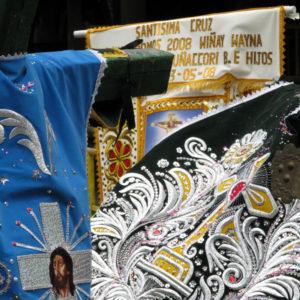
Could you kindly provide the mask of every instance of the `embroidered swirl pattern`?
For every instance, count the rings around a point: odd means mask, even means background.
[[[269,153],[256,155],[266,140],[267,134],[263,129],[247,134],[232,145],[220,160],[209,153],[206,143],[198,138],[190,138],[176,148],[177,156],[175,161],[169,161],[163,158],[157,160],[154,174],[145,166],[121,177],[118,188],[105,203],[91,220],[92,230],[93,266],[92,279],[92,297],[99,299],[197,299],[207,300],[234,299],[258,299],[266,297],[273,299],[299,299],[299,280],[300,224],[299,201],[295,200],[290,204],[283,204],[279,199],[274,199],[267,184],[259,184],[257,178],[271,175],[267,172]]]

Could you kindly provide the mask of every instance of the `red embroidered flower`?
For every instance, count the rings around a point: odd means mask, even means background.
[[[132,153],[132,149],[131,145],[127,143],[122,143],[124,142],[120,140],[115,144],[114,148],[109,150],[108,153],[108,159],[110,162],[108,167],[108,171],[110,175],[116,175],[119,179],[126,171],[126,170],[130,169],[132,165],[132,161],[130,157],[131,151]]]

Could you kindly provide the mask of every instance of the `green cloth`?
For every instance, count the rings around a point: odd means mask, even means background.
[[[94,109],[98,115],[107,126],[115,127],[118,123],[121,115],[121,129],[126,119],[129,129],[135,128],[133,110],[131,97],[139,97],[165,93],[167,89],[173,60],[173,54],[165,51],[154,49],[125,49],[123,50],[127,55],[127,57],[107,57],[107,63],[108,67],[105,71],[105,75],[102,81],[95,99]],[[100,53],[109,52],[114,53],[113,49],[101,49]]]
[[[108,67],[105,71],[105,75],[98,93],[96,97],[96,101],[101,101],[119,99],[122,95],[122,89],[125,84],[129,84],[131,88],[131,96],[133,97],[153,95],[163,93],[167,90],[172,63],[174,55],[165,51],[154,49],[125,49],[123,51],[129,56],[125,57],[107,57],[107,63]],[[102,53],[110,51],[109,49],[97,50]]]

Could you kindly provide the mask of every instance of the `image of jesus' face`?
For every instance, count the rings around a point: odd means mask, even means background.
[[[62,247],[58,247],[51,253],[50,257],[49,270],[50,280],[53,287],[54,292],[56,293],[59,298],[69,297],[74,295],[75,287],[73,280],[73,264],[72,259],[69,253]]]
[[[66,287],[68,282],[68,278],[70,273],[67,269],[67,267],[63,257],[59,255],[57,255],[54,257],[53,264],[54,276],[55,284],[58,289],[62,289]]]

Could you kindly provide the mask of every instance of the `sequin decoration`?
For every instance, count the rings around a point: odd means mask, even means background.
[[[0,181],[2,185],[5,185],[8,181],[9,183],[9,179],[5,176],[0,176]]]
[[[38,179],[41,178],[39,170],[36,169],[32,171],[32,176],[34,179]]]
[[[33,94],[37,91],[36,90],[35,82],[31,81],[30,81],[26,83],[15,83],[15,86],[21,91],[25,93],[32,94]]]

